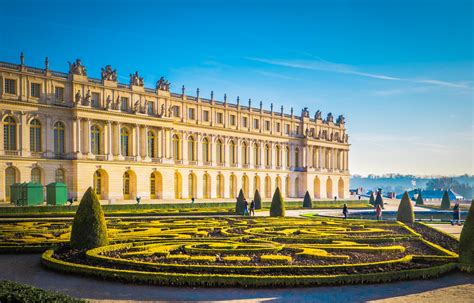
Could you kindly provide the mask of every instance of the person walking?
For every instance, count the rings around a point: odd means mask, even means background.
[[[255,216],[255,203],[253,199],[250,204],[250,216],[253,216],[251,215]]]
[[[376,209],[375,209],[377,221],[380,221],[382,218],[382,208],[380,204],[377,204]]]
[[[247,200],[245,198],[244,201],[244,210],[243,214],[244,216],[249,215],[248,207],[249,205]]]
[[[141,197],[137,196],[136,199],[137,205],[139,205],[141,201]]]
[[[342,212],[344,216],[344,219],[347,219],[348,215],[348,208],[346,203],[345,205],[344,203]]]
[[[451,225],[452,225],[456,224],[461,225],[460,216],[460,207],[459,202],[456,202],[453,208],[453,220],[451,221]]]
[[[193,196],[191,199],[191,204],[193,205],[195,201],[195,199]]]

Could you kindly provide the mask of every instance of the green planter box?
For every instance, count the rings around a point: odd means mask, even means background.
[[[18,205],[21,197],[21,187],[22,183],[15,183],[10,186],[10,202],[13,204]]]
[[[67,201],[67,187],[64,183],[58,182],[54,182],[47,185],[46,186],[46,197],[47,205],[65,205]]]
[[[44,201],[44,192],[43,185],[35,183],[30,182],[22,184],[21,189],[21,202],[19,205],[27,206],[32,205],[42,205]]]

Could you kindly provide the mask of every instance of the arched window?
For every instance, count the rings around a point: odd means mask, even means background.
[[[9,116],[4,119],[4,149],[7,150],[12,151],[17,149],[17,143],[16,145],[17,140],[16,129],[17,125],[15,120],[10,116]]]
[[[224,163],[223,146],[222,142],[219,138],[216,142],[216,160],[218,164],[220,164]]]
[[[276,148],[276,165],[277,167],[281,167],[281,149],[279,145],[277,145]]]
[[[60,169],[56,169],[55,174],[55,182],[67,183],[66,182],[65,177],[65,173],[63,169],[59,168]]]
[[[242,190],[245,197],[249,197],[249,179],[247,175],[243,175],[242,178]]]
[[[197,194],[196,193],[196,176],[192,173],[191,172],[188,176],[188,197],[191,198],[196,198]]]
[[[269,144],[266,144],[265,147],[265,164],[266,166],[270,166],[271,164],[271,150]]]
[[[286,146],[285,151],[286,167],[290,167],[291,163],[290,165],[290,151],[288,146],[287,148]]]
[[[93,186],[94,190],[97,195],[101,195],[102,189],[102,175],[98,169],[94,174],[93,179]]]
[[[294,167],[297,168],[299,167],[299,149],[297,146],[295,149],[295,156],[294,163]]]
[[[235,198],[236,194],[235,192],[236,190],[236,179],[235,175],[231,175],[230,177],[230,181],[229,194],[230,198]]]
[[[151,173],[150,178],[150,198],[153,199],[162,199],[162,178],[161,174],[157,171]]]
[[[174,134],[172,138],[173,154],[173,159],[176,160],[181,160],[181,141],[179,136],[175,134]]]
[[[259,147],[257,143],[255,143],[253,147],[254,155],[254,165],[257,166],[260,164],[260,151]]]
[[[208,174],[204,174],[203,177],[203,197],[206,198],[210,198],[210,188],[211,190],[210,178]]]
[[[125,172],[123,176],[123,199],[126,200],[130,199],[130,174],[127,172]]]
[[[63,123],[58,121],[54,125],[53,129],[54,133],[54,152],[57,156],[58,155],[64,154],[65,150],[65,127]]]
[[[129,156],[129,143],[130,137],[128,129],[122,126],[120,134],[121,138],[121,152],[122,156]]]
[[[152,158],[156,158],[156,140],[155,133],[152,131],[148,131],[147,135],[148,145],[148,156]]]
[[[231,140],[229,144],[229,152],[230,162],[231,164],[235,164],[237,163],[236,152],[236,146],[233,140]]]
[[[204,138],[203,141],[202,146],[203,162],[206,163],[210,162],[210,159],[209,154],[210,156],[209,140],[206,138]]]
[[[294,197],[299,197],[299,179],[298,176],[295,180],[295,181],[294,188],[295,186],[294,193]]]
[[[189,136],[191,137],[188,137],[188,160],[191,161],[196,161],[196,142],[193,136]]]
[[[175,199],[181,199],[182,195],[181,190],[182,186],[181,175],[177,172],[175,172],[174,179],[174,183]]]
[[[41,125],[39,121],[40,120],[34,119],[30,122],[30,151],[33,152],[41,152]]]
[[[31,170],[31,182],[35,183],[42,184],[41,173],[41,172],[40,168],[36,167]]]
[[[150,178],[150,197],[151,199],[155,199],[156,197],[156,181],[155,174],[153,173],[151,173]]]
[[[291,196],[290,189],[290,177],[287,176],[285,179],[285,187],[286,197],[290,197]]]
[[[257,191],[261,192],[260,183],[260,178],[258,176],[254,176],[254,190],[259,190]]]
[[[5,171],[5,190],[6,200],[9,201],[11,196],[11,185],[17,182],[17,173],[14,167],[7,167]]]
[[[281,178],[278,176],[277,176],[275,184],[276,188],[279,188],[281,192],[282,189],[282,187]]]
[[[90,137],[91,143],[91,153],[96,155],[100,155],[101,153],[100,143],[101,139],[101,133],[100,129],[97,125],[93,125],[91,128],[91,139]]]
[[[247,143],[245,142],[243,142],[242,147],[242,161],[244,165],[248,165],[249,164],[248,147]]]
[[[223,175],[219,174],[217,177],[216,182],[216,190],[217,198],[223,198],[224,194],[224,179]]]
[[[269,176],[266,176],[265,179],[265,194],[266,198],[271,198],[271,180]]]

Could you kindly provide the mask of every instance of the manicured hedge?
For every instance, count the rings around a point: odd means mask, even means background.
[[[84,300],[78,299],[62,294],[56,292],[48,291],[27,285],[17,283],[9,281],[0,281],[0,302],[4,303],[8,303],[27,302],[32,303],[39,302],[37,303],[52,302],[76,303],[83,302],[87,302]]]

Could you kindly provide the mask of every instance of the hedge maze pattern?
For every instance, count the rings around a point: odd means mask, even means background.
[[[224,218],[174,218],[150,220],[107,220],[110,245],[82,252],[72,252],[65,248],[46,251],[43,256],[43,263],[47,266],[58,270],[130,281],[137,281],[165,285],[240,286],[246,287],[311,285],[379,282],[435,276],[456,268],[457,254],[427,240],[409,227],[399,222],[379,222],[367,220],[346,220],[318,217],[313,219],[295,218]],[[0,230],[0,251],[22,251],[41,250],[54,245],[65,243],[69,240],[70,222],[60,221],[56,222],[28,222],[2,223]]]

